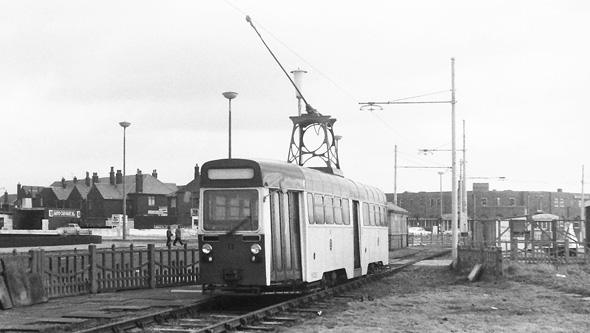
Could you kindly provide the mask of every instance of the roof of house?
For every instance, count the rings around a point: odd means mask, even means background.
[[[404,214],[409,214],[409,212],[405,209],[398,206],[390,202],[387,202],[387,209],[394,212]]]
[[[62,187],[50,187],[47,189],[52,190],[58,200],[66,200],[71,192],[73,188],[65,188],[65,189]]]
[[[142,193],[146,194],[167,195],[175,192],[179,189],[175,183],[163,183],[157,178],[149,174],[142,174],[143,182],[143,189]],[[60,201],[67,190],[67,194],[63,200],[67,199],[74,187],[77,188],[82,197],[86,199],[91,187],[85,185],[85,179],[79,179],[75,182],[72,180],[62,180],[53,182],[50,186],[55,192]],[[93,184],[105,199],[122,199],[122,184],[110,184],[110,177],[100,177],[97,182]],[[128,175],[125,177],[126,193],[136,193],[136,175]],[[65,183],[65,189],[62,187]]]
[[[175,184],[164,183],[151,175],[146,174],[142,175],[143,181],[143,189],[142,194],[167,195],[176,192],[178,189]],[[104,199],[108,199],[121,200],[123,197],[123,183],[113,185],[108,182],[102,183],[99,182],[94,184],[94,185]],[[125,185],[127,194],[133,194],[137,193],[136,176],[125,176]]]
[[[4,204],[5,202],[5,197],[7,197],[7,200],[6,200],[10,206],[11,205],[14,204],[14,203],[17,199],[17,194],[2,194],[4,195],[0,196],[0,204]]]
[[[82,184],[76,184],[75,187],[83,198],[86,198],[90,190],[90,187],[86,186]]]
[[[99,192],[103,198],[108,200],[109,199],[122,200],[123,198],[123,188],[122,184],[111,185],[110,183],[95,183],[94,186]],[[126,187],[129,188],[129,186]]]

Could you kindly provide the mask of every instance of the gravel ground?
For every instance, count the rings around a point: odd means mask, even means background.
[[[465,278],[469,272],[457,272],[445,266],[412,266],[402,272],[365,287],[352,293],[356,298],[333,301],[334,306],[325,311],[321,315],[294,327],[282,329],[281,332],[297,333],[324,332],[495,332],[590,332],[590,297],[572,294],[539,284],[531,283],[534,279],[523,282],[522,277],[505,276],[498,278],[485,276],[474,282],[470,282]]]

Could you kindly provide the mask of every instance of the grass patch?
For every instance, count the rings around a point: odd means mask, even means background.
[[[555,265],[543,263],[535,264],[531,264],[516,262],[509,262],[504,271],[504,277],[510,280],[532,284],[539,285],[569,293],[574,293],[586,296],[590,296],[590,266],[586,264]]]

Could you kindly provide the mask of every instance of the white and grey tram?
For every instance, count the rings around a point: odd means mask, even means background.
[[[376,188],[358,183],[338,175],[285,162],[241,159],[223,159],[207,162],[202,167],[201,180],[198,239],[200,248],[200,282],[205,290],[224,289],[254,293],[278,291],[285,292],[307,290],[318,287],[327,287],[339,281],[364,275],[376,266],[388,263],[388,232],[385,194]]]

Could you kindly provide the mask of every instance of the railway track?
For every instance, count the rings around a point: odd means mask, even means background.
[[[99,332],[205,332],[211,333],[241,330],[262,332],[275,331],[278,327],[294,325],[311,317],[321,315],[330,309],[334,303],[344,298],[358,298],[363,296],[354,295],[354,290],[366,284],[379,280],[386,276],[394,274],[418,262],[447,254],[451,250],[416,256],[405,257],[374,273],[331,288],[310,294],[293,296],[287,295],[272,295],[255,297],[251,296],[247,297],[225,296],[220,295],[209,298],[200,302],[178,308],[167,309],[146,315],[141,315],[80,331],[84,333]]]

